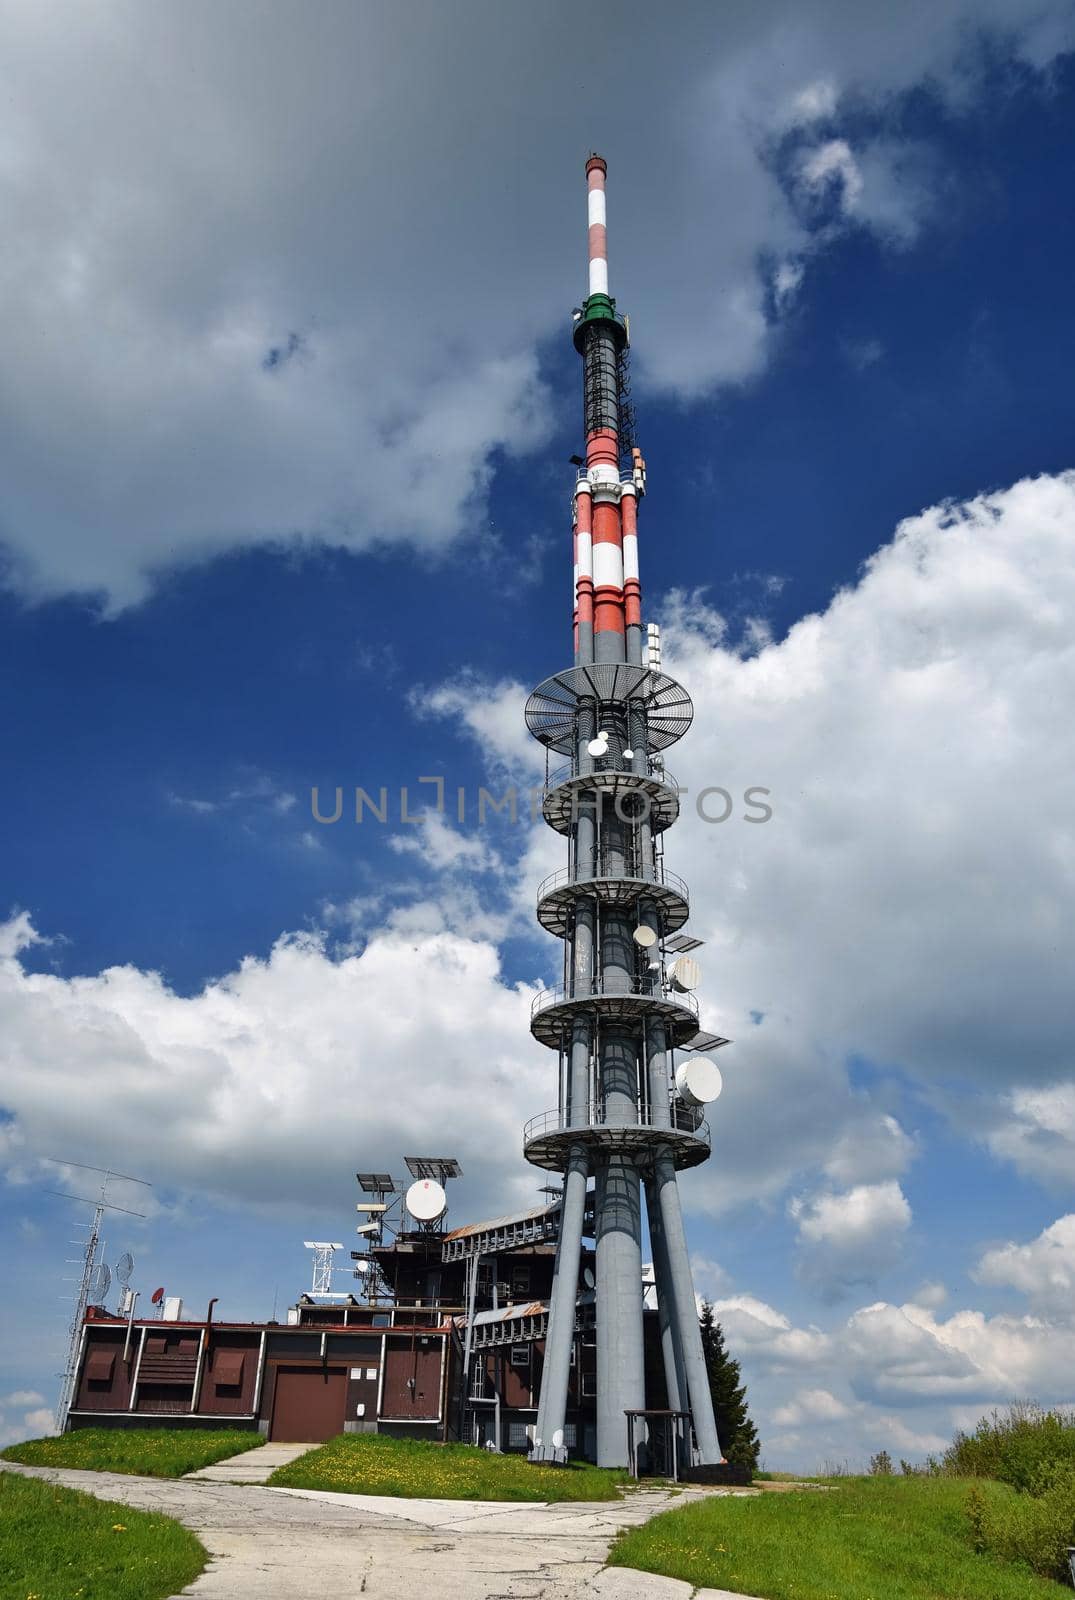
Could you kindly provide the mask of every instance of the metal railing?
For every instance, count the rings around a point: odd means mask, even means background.
[[[592,759],[591,773],[611,773],[642,778],[658,783],[675,792],[680,792],[680,786],[672,774],[663,769],[651,769],[647,775],[636,772],[633,766],[611,755]],[[544,788],[547,793],[573,779],[592,775],[579,773],[576,762],[568,762],[553,770],[547,776]]]
[[[595,880],[608,879],[624,880],[639,884],[639,894],[644,896],[647,884],[657,888],[668,888],[685,901],[689,901],[688,885],[676,874],[659,864],[652,875],[644,875],[632,870],[630,864],[617,863],[613,864],[599,857],[592,871],[563,868],[547,876],[539,886],[537,893],[538,902],[558,889],[570,885],[584,885]]]
[[[681,1101],[671,1100],[669,1104],[669,1119],[667,1123],[654,1122],[651,1115],[641,1112],[633,1119],[606,1120],[599,1105],[593,1104],[587,1108],[587,1121],[570,1120],[557,1109],[538,1114],[525,1124],[523,1134],[524,1147],[537,1139],[553,1134],[583,1133],[595,1129],[636,1129],[659,1132],[663,1130],[689,1135],[710,1145],[711,1139],[709,1125],[700,1112],[685,1105]]]
[[[534,997],[531,1009],[531,1019],[547,1009],[576,1001],[603,1000],[656,1000],[690,1012],[695,1018],[699,1014],[699,1004],[695,994],[666,988],[656,976],[652,981],[644,980],[625,987],[604,986],[599,980],[569,986],[561,985],[540,990]]]

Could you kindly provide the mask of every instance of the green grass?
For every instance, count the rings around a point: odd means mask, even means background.
[[[111,1429],[87,1428],[61,1435],[22,1442],[0,1450],[0,1457],[26,1465],[101,1471],[173,1478],[263,1444],[263,1438],[256,1432],[233,1430],[194,1431],[171,1428],[149,1429]]]
[[[832,1479],[830,1489],[766,1493],[750,1497],[713,1497],[661,1515],[617,1540],[608,1562],[683,1579],[695,1585],[729,1589],[767,1600],[1061,1600],[1065,1589],[1050,1580],[1034,1576],[1027,1567],[975,1553],[966,1508],[969,1482],[941,1477],[876,1477]],[[979,1482],[978,1488],[991,1499],[1012,1496],[1005,1485]]]
[[[521,1456],[500,1455],[475,1447],[386,1437],[385,1435],[341,1435],[273,1472],[268,1482],[273,1486],[337,1491],[399,1497],[519,1501],[605,1501],[619,1498],[619,1485],[627,1481],[627,1473],[580,1464],[560,1468],[531,1465]]]
[[[208,1555],[196,1537],[172,1519],[103,1502],[86,1494],[10,1473],[0,1473],[0,1600],[161,1600],[190,1584],[203,1571]]]

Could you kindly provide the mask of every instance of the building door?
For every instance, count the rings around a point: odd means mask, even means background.
[[[272,1441],[320,1442],[343,1432],[346,1406],[347,1369],[343,1367],[282,1366],[277,1367],[270,1434]]]

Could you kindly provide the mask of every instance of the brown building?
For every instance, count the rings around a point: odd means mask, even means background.
[[[211,1306],[204,1320],[121,1319],[95,1307],[87,1313],[68,1427],[218,1426],[223,1422],[280,1440],[317,1441],[345,1432],[365,1431],[485,1444],[525,1453],[536,1416],[558,1217],[557,1204],[442,1233],[433,1230],[402,1233],[390,1244],[370,1250],[369,1296],[304,1294],[283,1323],[231,1323],[213,1318]],[[565,1441],[571,1453],[592,1458],[595,1452],[595,1348],[593,1328],[592,1251],[582,1253],[577,1322]]]

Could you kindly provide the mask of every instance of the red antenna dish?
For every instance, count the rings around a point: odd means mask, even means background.
[[[164,1297],[165,1291],[164,1286],[159,1286],[153,1293],[151,1297],[151,1303],[155,1305],[160,1304]]]

